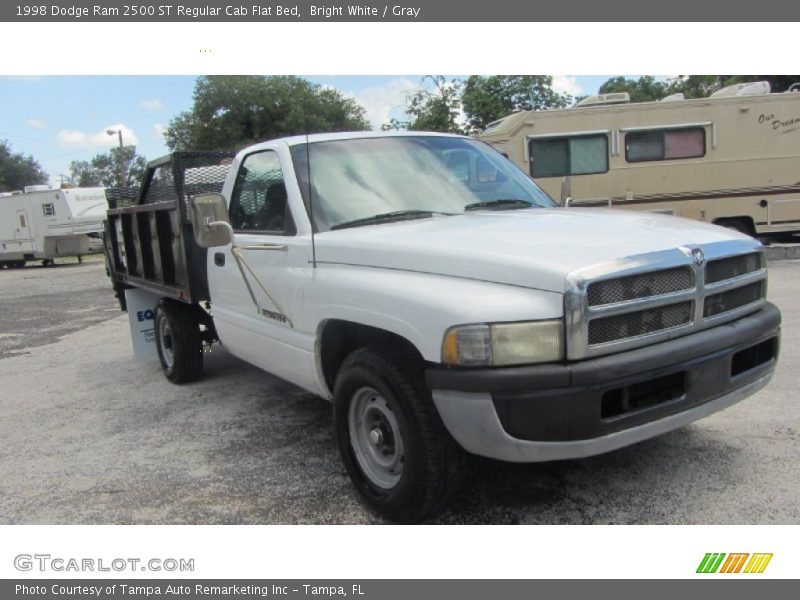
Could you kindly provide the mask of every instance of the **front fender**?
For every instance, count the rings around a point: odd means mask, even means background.
[[[389,331],[404,338],[416,347],[424,359],[430,362],[440,362],[443,336],[448,328],[462,324],[554,319],[563,317],[563,295],[558,293],[468,279],[398,270],[340,265],[320,265],[314,275],[314,282],[306,289],[305,300],[311,327],[316,331],[328,320],[337,319],[354,322]]]

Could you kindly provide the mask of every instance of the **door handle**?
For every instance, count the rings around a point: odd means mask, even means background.
[[[225,265],[225,254],[221,252],[216,252],[214,255],[214,261],[215,265],[221,267]]]
[[[246,250],[252,250],[275,251],[287,251],[288,247],[284,244],[280,244],[264,243],[265,244],[250,245],[238,246],[239,249]]]

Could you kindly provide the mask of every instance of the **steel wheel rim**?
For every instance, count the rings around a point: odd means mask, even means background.
[[[372,484],[383,489],[390,489],[397,485],[402,475],[404,463],[404,445],[397,420],[387,401],[379,392],[372,388],[365,387],[357,390],[352,396],[348,413],[348,426],[351,444],[357,462],[363,473]]]
[[[172,368],[174,364],[174,351],[173,338],[169,324],[166,318],[160,320],[158,335],[161,342],[162,356],[165,363],[168,369]]]

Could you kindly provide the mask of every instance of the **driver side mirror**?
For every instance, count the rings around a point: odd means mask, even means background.
[[[233,230],[231,226],[226,203],[224,196],[218,193],[203,193],[192,197],[190,218],[194,236],[197,245],[203,248],[218,246],[225,246],[233,241]]]

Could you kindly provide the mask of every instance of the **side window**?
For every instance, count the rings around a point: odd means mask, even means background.
[[[42,207],[44,216],[52,216],[55,214],[54,205],[53,203],[46,203],[41,205],[43,206]]]
[[[19,215],[20,226],[23,228],[27,227],[26,226],[26,221],[24,213]]]
[[[470,159],[468,151],[458,150],[453,151],[446,151],[443,153],[445,157],[447,167],[459,181],[469,184],[470,180]]]
[[[269,150],[248,155],[240,168],[235,185],[230,206],[230,218],[233,229],[237,231],[249,231],[271,233],[279,235],[293,235],[296,231],[287,202],[287,194],[279,159],[276,152]]]
[[[479,184],[496,183],[500,183],[506,181],[507,177],[503,174],[495,167],[489,163],[487,159],[479,156],[476,161],[476,177]]]
[[[531,165],[530,169],[532,177],[551,177],[603,173],[608,171],[608,136],[604,134],[598,135],[583,135],[560,138],[535,139],[530,142]]]
[[[504,175],[483,156],[477,156],[472,152],[464,150],[447,150],[442,153],[446,168],[460,181],[474,191],[486,190],[487,184],[499,184],[505,182],[509,179]]]
[[[664,160],[703,157],[705,153],[705,130],[701,127],[691,127],[693,128],[656,130],[631,132],[627,133],[625,137],[625,145],[626,161],[631,162],[657,161]]]

